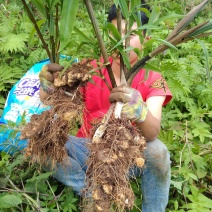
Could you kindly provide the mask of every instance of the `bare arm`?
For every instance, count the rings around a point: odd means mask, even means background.
[[[148,141],[152,141],[156,139],[160,131],[160,125],[162,113],[162,107],[163,103],[165,100],[165,96],[153,96],[155,97],[151,97],[145,102],[147,103],[148,111],[146,118],[144,122],[138,123],[139,128],[142,130],[142,134],[147,140]]]

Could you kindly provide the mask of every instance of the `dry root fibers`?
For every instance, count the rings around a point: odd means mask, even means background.
[[[30,158],[30,161],[39,163],[42,165],[49,165],[53,169],[57,162],[65,162],[67,157],[67,152],[65,147],[65,143],[67,142],[69,133],[72,128],[76,126],[76,122],[81,120],[83,109],[83,105],[79,88],[80,86],[84,86],[90,77],[89,70],[91,70],[91,66],[89,65],[89,61],[82,63],[75,63],[68,69],[67,69],[60,79],[58,71],[57,76],[54,82],[55,87],[54,91],[48,98],[44,103],[49,106],[50,109],[45,111],[40,114],[36,114],[32,115],[30,122],[25,126],[21,133],[21,139],[28,139],[28,146],[25,151],[25,155]],[[51,70],[47,64],[47,69]],[[50,67],[54,64],[49,64]]]
[[[95,204],[95,211],[109,212],[111,207],[117,211],[123,211],[132,209],[134,202],[134,195],[129,182],[129,172],[130,168],[137,166],[141,168],[144,166],[144,157],[143,152],[146,147],[146,142],[142,136],[138,128],[132,125],[130,121],[126,119],[116,119],[113,117],[110,118],[105,131],[102,137],[93,139],[93,142],[89,144],[90,156],[88,161],[87,180],[87,190],[92,190],[92,194]]]

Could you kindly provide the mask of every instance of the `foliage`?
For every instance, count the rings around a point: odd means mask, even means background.
[[[39,211],[43,212],[58,211],[77,211],[76,205],[80,199],[75,195],[70,187],[65,187],[64,185],[60,184],[54,180],[51,176],[52,172],[43,172],[38,165],[34,165],[30,164],[24,159],[22,154],[15,155],[14,157],[10,156],[6,153],[2,152],[0,156],[0,197],[0,208],[2,212],[15,211]]]
[[[169,203],[166,212],[201,211],[211,211],[212,202],[210,198],[212,193],[211,183],[212,179],[212,113],[212,102],[211,95],[212,85],[211,81],[212,53],[212,36],[202,39],[205,50],[199,41],[195,40],[180,45],[177,50],[168,50],[163,54],[151,60],[150,66],[163,73],[173,94],[173,101],[163,109],[162,129],[159,138],[164,141],[170,151],[172,163],[172,177]],[[49,172],[43,173],[37,165],[30,164],[19,155],[11,156],[5,153],[1,153],[0,160],[0,207],[1,211],[78,211],[79,198],[75,196],[71,188],[66,187],[54,180]],[[5,99],[10,88],[32,64],[47,56],[36,36],[34,28],[23,9],[19,1],[11,0],[12,4],[6,4],[0,7],[0,78],[0,106],[4,104]],[[79,7],[74,28],[70,40],[63,52],[68,55],[76,55],[80,58],[94,56],[98,57],[99,53],[97,39],[93,37],[93,30],[83,4],[79,3]],[[181,1],[181,3],[172,0],[170,1],[159,1],[156,10],[160,17],[167,16],[170,18],[158,21],[158,28],[150,28],[149,33],[152,37],[164,39],[174,27],[179,20],[179,14],[184,14],[200,1]],[[106,20],[104,14],[110,4],[92,0],[96,8],[96,15],[103,33]],[[132,211],[139,211],[141,203],[140,182],[132,181],[131,185],[136,195],[136,205]],[[209,15],[212,8],[209,4],[194,21],[194,26],[206,19],[210,19]],[[158,46],[158,41],[156,41],[144,49],[148,51]],[[106,45],[110,52],[110,46]],[[169,16],[173,13],[178,15]]]
[[[19,1],[14,0],[13,3],[9,4],[5,0],[5,4],[1,2],[0,9],[0,43],[1,41],[0,50],[0,115],[4,105],[8,92],[14,83],[18,81],[29,68],[30,67],[37,62],[47,57],[38,40],[36,39],[31,40],[31,45],[28,41],[31,35],[31,31],[33,31],[33,26],[24,12],[23,7]]]

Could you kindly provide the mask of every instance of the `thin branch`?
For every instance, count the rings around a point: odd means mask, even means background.
[[[55,62],[55,43],[53,34],[51,26],[51,24],[54,24],[50,22],[54,21],[53,20],[53,16],[52,11],[50,11],[49,7],[51,6],[46,4],[45,3],[45,8],[47,17],[49,32],[49,37],[51,49],[52,62]]]
[[[113,90],[112,89],[109,83],[106,79],[102,72],[102,71],[99,65],[98,64],[98,69],[101,77],[105,83],[109,90]]]
[[[51,62],[53,61],[52,58],[50,51],[46,42],[45,41],[41,32],[33,15],[28,6],[25,0],[21,0],[28,14],[29,19],[30,19],[34,26],[37,32],[38,36],[40,39],[43,45],[43,47],[46,51],[48,56],[49,57]]]
[[[181,168],[182,164],[182,155],[185,148],[187,144],[186,141],[181,151],[180,152],[180,157],[179,170]]]
[[[152,58],[150,55],[146,55],[146,56],[142,58],[142,59],[135,63],[133,67],[127,72],[126,77],[127,80],[129,84],[131,83],[133,78],[139,71],[139,69],[143,67],[146,63],[146,62]]]
[[[84,0],[84,2],[86,5],[87,10],[91,21],[94,28],[95,32],[99,45],[101,52],[103,56],[104,62],[108,71],[109,76],[112,84],[112,87],[116,87],[117,86],[115,80],[113,72],[110,64],[106,50],[106,48],[103,40],[101,34],[100,30],[98,26],[98,23],[94,14],[93,8],[91,3],[90,0]]]
[[[13,192],[20,193],[32,194],[36,194],[37,193],[28,191],[16,190],[7,188],[1,187],[0,192],[9,192],[9,193]],[[39,193],[39,195],[48,197],[51,195]]]
[[[37,210],[39,207],[39,206],[36,201],[24,192],[23,195],[24,197],[25,195],[25,197],[32,207],[35,207]],[[12,187],[13,185],[13,188],[17,190],[19,193],[21,191],[10,179],[7,175],[6,177],[11,185]]]
[[[53,191],[51,186],[49,182],[47,181],[49,180],[46,181],[50,189],[50,191],[51,191],[54,198],[55,199],[57,199],[54,193],[54,191]],[[56,202],[57,210],[60,211],[59,205],[57,200]]]
[[[206,150],[201,152],[200,151],[199,156],[203,156],[209,154],[211,154],[212,152],[212,150]]]

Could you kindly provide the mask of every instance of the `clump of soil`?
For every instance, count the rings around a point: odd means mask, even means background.
[[[115,119],[112,115],[108,122],[103,135],[99,138],[94,136],[93,142],[89,144],[90,156],[88,160],[87,181],[87,189],[92,190],[92,194],[95,204],[95,210],[100,211],[109,212],[111,207],[115,207],[118,212],[122,211],[132,209],[134,204],[134,195],[129,182],[129,169],[135,166],[142,168],[145,162],[143,152],[146,147],[146,142],[142,136],[140,130],[135,126],[127,119]],[[98,129],[98,125],[95,130]]]
[[[76,127],[76,122],[80,122],[82,115],[84,106],[82,101],[81,94],[79,90],[80,86],[84,86],[90,77],[89,71],[93,68],[89,65],[90,60],[85,61],[87,62],[75,63],[63,73],[62,77],[60,77],[60,72],[54,73],[56,77],[54,81],[54,86],[56,87],[49,97],[44,101],[44,104],[48,105],[50,108],[40,114],[36,114],[32,115],[30,122],[24,127],[21,133],[21,139],[28,139],[28,146],[25,150],[25,155],[30,158],[30,162],[36,162],[45,165],[50,165],[53,169],[58,162],[66,162],[67,152],[65,147],[65,143],[67,142],[69,133],[72,128]],[[47,64],[45,68],[49,68]],[[50,67],[54,64],[49,64]]]

